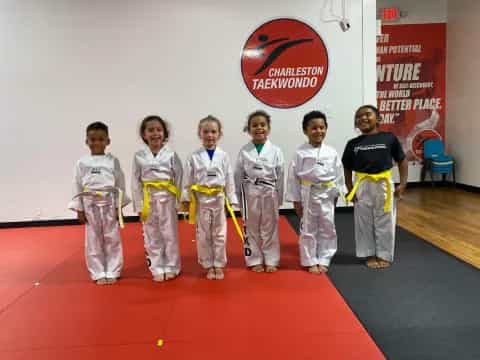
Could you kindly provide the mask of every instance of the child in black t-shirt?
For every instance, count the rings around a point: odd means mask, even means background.
[[[377,108],[371,105],[363,105],[355,112],[355,125],[363,134],[350,140],[347,144],[343,154],[342,161],[344,168],[346,186],[349,192],[346,200],[354,201],[354,215],[356,250],[357,257],[367,258],[366,264],[370,268],[376,269],[389,267],[393,261],[395,236],[396,212],[394,197],[400,198],[406,187],[408,172],[408,163],[400,143],[396,136],[389,132],[383,132],[379,130],[380,115]],[[398,165],[401,183],[394,189],[391,173],[391,169],[394,165],[394,160]],[[352,180],[352,172],[355,172],[355,184]]]

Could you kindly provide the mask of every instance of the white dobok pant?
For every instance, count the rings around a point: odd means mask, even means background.
[[[226,247],[227,222],[226,221],[224,193],[212,196],[208,196],[203,194],[197,193],[196,226],[196,239],[198,259],[199,264],[206,269],[214,267],[219,268],[224,268],[227,262]]]
[[[335,204],[335,200],[338,195],[338,190],[334,187],[329,187],[318,185],[306,186],[302,184],[303,214],[300,226],[300,235],[299,248],[301,265],[307,267],[318,265],[322,265],[328,267],[332,258],[337,250],[337,237],[334,219]]]
[[[245,224],[245,262],[248,267],[263,264],[270,266],[278,266],[280,258],[280,247],[278,235],[278,221],[279,217],[278,198],[275,188],[270,186],[258,185],[244,180],[241,197],[242,209],[242,214]]]
[[[394,190],[394,184],[390,179],[391,185],[392,198],[391,211],[385,213],[384,208],[386,197],[386,184],[383,180],[377,182],[366,180],[361,182],[356,193],[356,200],[354,204],[354,220],[355,230],[356,252],[357,257],[365,257],[376,256],[392,263],[394,255],[395,230],[396,222],[396,208],[393,194]]]
[[[181,269],[181,262],[178,239],[178,218],[176,208],[176,197],[172,194],[161,194],[151,190],[150,207],[150,212],[148,217],[143,224],[144,244],[148,267],[154,277],[167,273],[174,273],[178,275]],[[160,190],[160,192],[165,192],[165,190]],[[162,196],[155,196],[158,194]]]
[[[115,204],[112,193],[102,198],[95,196],[84,196],[83,201],[85,214],[87,219],[85,237],[85,255],[87,268],[93,281],[103,278],[119,278],[123,264],[123,258],[122,245],[119,230],[119,226]]]

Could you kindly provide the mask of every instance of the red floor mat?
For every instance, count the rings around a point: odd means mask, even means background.
[[[249,272],[245,269],[240,242],[229,225],[228,264],[225,281],[209,281],[204,278],[204,272],[197,263],[193,227],[182,222],[180,228],[183,271],[179,279],[164,283],[154,283],[144,263],[143,244],[140,224],[128,224],[123,231],[125,262],[123,277],[118,284],[111,286],[98,286],[89,280],[84,264],[83,253],[83,228],[79,226],[5,230],[0,230],[0,355],[1,360],[20,359],[85,359],[102,358],[119,360],[137,357],[169,359],[271,359],[385,359],[326,276],[315,276],[301,270],[298,264],[297,236],[284,218],[280,219],[280,229],[282,248],[282,270],[273,274]],[[157,339],[163,339],[165,345],[157,347]]]

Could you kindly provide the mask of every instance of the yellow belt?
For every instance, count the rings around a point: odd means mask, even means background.
[[[193,192],[198,192],[204,194],[208,196],[213,196],[224,192],[224,186],[210,187],[195,184],[191,186],[190,204],[189,211],[189,224],[195,224],[196,220],[196,198]],[[225,204],[229,213],[232,218],[237,232],[243,243],[244,241],[244,237],[232,207],[226,195],[225,197]]]
[[[122,211],[123,193],[122,189],[117,188],[113,188],[111,189],[118,192],[118,218],[119,224],[121,228],[124,228],[124,223]],[[103,197],[106,195],[104,194],[110,192],[108,191],[93,190],[86,187],[83,189],[84,193],[92,193],[98,196]]]
[[[306,180],[301,180],[301,184],[307,186],[313,186],[311,185],[321,186],[329,188],[336,187],[336,183],[333,181],[324,182],[318,183],[314,183],[310,181]]]
[[[319,186],[329,188],[336,188],[337,186],[336,182],[335,181],[331,181],[316,183],[306,180],[301,180],[301,185],[308,186],[314,186],[312,185]],[[342,198],[345,203],[346,201],[344,195],[341,189],[338,189],[341,197]]]
[[[178,200],[180,197],[180,192],[170,179],[167,181],[143,181],[143,206],[141,220],[146,221],[149,215],[150,211],[150,193],[149,188],[155,188],[160,190],[164,189],[170,192],[175,195]]]
[[[355,174],[356,179],[352,191],[348,195],[346,199],[351,202],[361,182],[367,180],[377,182],[384,180],[386,183],[386,198],[384,206],[384,212],[388,212],[391,211],[392,194],[391,183],[390,181],[391,177],[391,169],[390,169],[377,174],[372,174],[357,172]]]

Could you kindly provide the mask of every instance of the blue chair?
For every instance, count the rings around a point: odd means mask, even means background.
[[[422,182],[425,177],[426,173],[429,172],[432,185],[434,187],[434,181],[433,174],[436,173],[442,174],[442,180],[445,181],[448,174],[452,174],[452,180],[455,187],[456,182],[455,177],[455,163],[454,158],[444,153],[444,144],[442,140],[438,139],[429,139],[423,142],[423,149],[424,165],[422,171]]]

